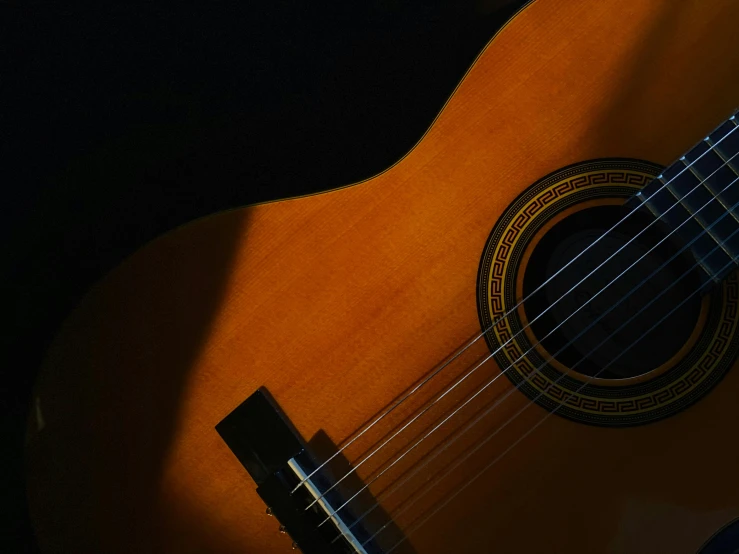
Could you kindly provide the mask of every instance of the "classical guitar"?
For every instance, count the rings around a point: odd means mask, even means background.
[[[739,416],[739,154],[739,2],[732,0],[538,0],[527,5],[491,40],[418,144],[396,164],[368,181],[318,195],[247,207],[197,220],[152,242],[98,283],[64,324],[50,350],[34,393],[27,448],[30,503],[42,549],[49,553],[280,553],[295,548],[307,554],[474,553],[724,553],[739,549],[739,450],[736,437]],[[229,268],[227,282],[215,280],[213,268]]]

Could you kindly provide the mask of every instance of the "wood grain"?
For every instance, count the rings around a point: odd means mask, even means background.
[[[29,497],[44,552],[146,552],[275,553],[289,550],[289,539],[277,534],[277,522],[268,519],[251,480],[215,432],[213,426],[259,386],[266,386],[307,439],[321,430],[339,444],[479,329],[474,290],[479,258],[490,229],[506,206],[532,182],[563,165],[599,157],[632,157],[667,164],[728,115],[739,99],[739,3],[729,0],[538,0],[525,9],[487,46],[425,136],[398,164],[366,182],[320,195],[249,207],[204,218],[155,240],[99,283],[66,321],[49,354],[34,394],[45,425],[28,422]],[[693,552],[719,527],[739,514],[739,482],[734,478],[739,456],[733,438],[739,373],[734,370],[714,392],[688,411],[660,423],[632,429],[598,429],[553,417],[411,538],[418,552]],[[543,415],[537,407],[494,442],[499,450]]]

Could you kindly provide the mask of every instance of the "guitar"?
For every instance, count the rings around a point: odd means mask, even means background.
[[[600,0],[536,0],[522,9],[487,45],[425,135],[401,161],[369,180],[323,194],[246,207],[194,221],[150,243],[96,285],[60,329],[36,384],[27,442],[30,506],[44,552],[140,552],[277,553],[296,548],[308,554],[508,552],[714,553],[735,551],[739,532],[739,454],[734,427],[739,419],[737,353],[739,346],[739,121],[732,115],[739,98],[739,4],[730,0]],[[214,270],[228,268],[227,283],[216,283]]]

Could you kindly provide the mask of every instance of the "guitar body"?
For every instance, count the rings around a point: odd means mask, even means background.
[[[252,206],[207,217],[173,231],[146,246],[98,284],[62,326],[37,383],[27,445],[30,505],[43,552],[276,553],[290,550],[290,539],[280,535],[249,475],[213,428],[259,387],[266,387],[305,439],[321,435],[340,445],[480,329],[477,283],[481,257],[496,222],[522,193],[543,177],[578,161],[618,157],[668,165],[733,112],[739,100],[739,3],[729,0],[565,0],[538,0],[527,6],[488,44],[421,141],[394,166],[366,182],[318,195]],[[732,368],[704,397],[673,414],[641,425],[590,425],[555,413],[506,453],[506,449],[548,414],[536,404],[486,443],[479,462],[461,468],[425,501],[427,510],[451,501],[405,541],[418,552],[532,552],[695,553],[719,530],[739,516],[738,371]],[[494,429],[531,400],[518,390],[487,418],[486,429]],[[500,378],[488,391],[492,400],[515,388],[512,381]],[[500,455],[499,460],[463,489],[486,463]],[[484,367],[487,377],[502,371],[492,360]],[[373,468],[368,464],[356,472],[367,482]],[[350,461],[363,454],[360,448],[346,454]]]

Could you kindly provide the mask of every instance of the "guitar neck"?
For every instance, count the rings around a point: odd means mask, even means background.
[[[634,197],[633,202],[639,207],[648,211],[656,218],[666,223],[668,233],[674,234],[689,245],[706,278],[715,283],[720,282],[739,262],[739,176],[739,123],[733,115],[724,122],[683,156],[667,168],[653,181]]]

